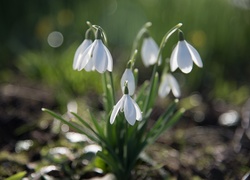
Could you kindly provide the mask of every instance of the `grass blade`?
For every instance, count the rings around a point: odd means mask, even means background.
[[[59,115],[52,111],[44,108],[42,108],[42,111],[49,113],[51,115],[62,122],[62,123],[66,124],[73,129],[74,129],[80,133],[86,135],[88,138],[97,143],[101,142],[93,136],[89,134],[79,127],[79,125],[77,125],[64,119]]]

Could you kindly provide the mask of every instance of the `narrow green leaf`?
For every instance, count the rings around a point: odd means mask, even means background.
[[[109,120],[107,120],[106,125],[106,133],[107,141],[109,141],[109,143],[113,145],[117,143],[116,142],[115,137],[116,139],[115,132],[115,127],[117,123],[119,115],[118,113],[118,117],[117,115],[115,122],[112,124],[110,124]]]
[[[185,109],[181,108],[182,109],[178,110],[166,124],[163,129],[163,131],[164,131],[169,128],[171,128],[176,122],[177,124],[177,122],[183,114],[185,111]]]
[[[79,125],[77,125],[64,119],[59,115],[52,111],[44,108],[42,108],[42,111],[49,113],[51,115],[62,122],[62,123],[66,124],[70,127],[74,129],[80,133],[86,135],[88,138],[97,143],[99,143],[99,140],[89,134],[80,128]],[[72,114],[74,115],[73,112]]]
[[[6,180],[20,180],[25,176],[27,172],[25,171],[21,171],[23,172],[19,172],[5,179]]]
[[[149,143],[153,143],[161,134],[169,128],[170,128],[178,121],[185,111],[184,109],[181,109],[177,111],[174,115],[167,116],[166,115],[164,120],[163,118],[162,126],[159,128],[158,126],[155,130],[154,128],[154,133],[152,133],[148,139]]]
[[[107,84],[107,96],[108,108],[106,112],[108,112],[112,111],[113,107],[115,103],[114,100],[115,102],[113,95],[112,90],[113,92],[112,87],[110,84]]]
[[[98,153],[97,151],[97,156],[99,156],[102,160],[108,164],[111,169],[111,170],[113,173],[119,171],[119,169],[121,169],[122,164],[121,166],[120,161],[115,158],[115,156],[113,156],[113,154],[104,153],[103,151],[99,151]]]
[[[97,141],[94,142],[96,142],[108,150],[108,151],[113,153],[114,155],[114,151],[112,150],[112,146],[110,145],[109,140],[107,137],[103,136],[102,136],[99,134],[86,122],[78,115],[75,113],[71,113],[80,121],[90,130],[91,130],[91,132],[95,134],[95,135],[98,139],[98,143]]]
[[[79,122],[83,123],[81,124],[83,125],[88,129],[94,133],[95,133],[94,129],[85,121],[77,114],[73,112],[70,113],[75,116],[79,121]]]
[[[150,96],[149,98],[148,107],[151,108],[152,108],[153,105],[155,101],[158,91],[159,77],[158,73],[156,71],[152,86],[152,89],[149,95]]]
[[[75,117],[85,125],[91,132],[95,134],[95,135],[98,139],[100,141],[96,142],[99,143],[101,146],[105,144],[106,147],[110,149],[110,147],[111,147],[109,143],[105,137],[106,136],[102,136],[99,134],[86,122],[78,115],[76,113],[72,113]]]
[[[115,94],[114,89],[113,76],[111,72],[108,73],[108,77],[107,79],[107,75],[105,72],[102,76],[102,82],[104,93],[105,110],[106,112],[110,112],[115,104]]]
[[[105,112],[111,111],[110,110],[110,98],[108,94],[108,90],[107,85],[108,84],[105,72],[102,76],[102,84],[104,92],[103,99]]]
[[[110,83],[111,89],[110,90],[112,98],[111,101],[112,102],[111,105],[112,107],[111,110],[115,104],[115,92],[114,87],[115,89],[114,84],[113,76],[112,72],[108,72],[109,74]]]
[[[153,68],[153,71],[151,76],[149,90],[146,92],[148,92],[145,99],[144,103],[143,112],[147,112],[150,108],[149,104],[150,106],[150,101],[152,97],[151,97],[153,89],[155,82],[154,82],[155,80],[158,66],[156,63]]]
[[[103,130],[97,121],[98,121],[90,111],[89,112],[90,116],[94,126],[95,126],[96,131],[97,131],[100,136],[104,137],[104,131]]]
[[[140,104],[140,102],[144,102],[146,98],[146,94],[145,91],[146,93],[148,86],[149,88],[149,81],[145,81],[141,86],[136,95],[136,102]]]
[[[147,141],[153,142],[159,135],[166,124],[166,123],[170,117],[171,117],[173,113],[176,108],[177,104],[177,101],[174,101],[173,103],[169,105],[165,112],[159,117],[151,129],[146,138],[147,139],[149,140]]]

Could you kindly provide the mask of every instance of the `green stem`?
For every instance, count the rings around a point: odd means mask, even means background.
[[[178,23],[177,25],[172,28],[166,33],[162,39],[159,49],[158,55],[157,58],[157,63],[159,63],[159,60],[162,53],[162,51],[166,44],[170,36],[177,30],[182,26],[182,23]]]
[[[89,27],[91,28],[94,33],[94,35],[97,29],[101,30],[101,32],[103,39],[105,45],[107,46],[108,44],[107,37],[105,32],[101,27],[97,25],[93,25],[88,21],[86,22]]]
[[[96,30],[93,26],[89,21],[86,22],[87,24],[93,32],[95,35]]]
[[[149,93],[147,97],[146,102],[144,105],[143,112],[146,113],[147,113],[147,112],[149,108],[148,106],[149,106],[150,97],[152,97],[150,95],[152,94],[154,81],[155,78],[154,78],[157,71],[158,64],[156,63],[153,68],[153,70],[150,82],[150,86]]]
[[[108,103],[108,101],[107,82],[105,75],[106,74],[102,74],[102,83],[104,94],[104,108],[107,113],[109,108],[108,106],[109,101]]]
[[[182,26],[182,23],[180,23],[178,24],[169,30],[164,36],[162,40],[160,45],[159,50],[157,57],[157,62],[154,66],[151,78],[150,83],[149,95],[147,97],[143,112],[146,113],[147,113],[147,112],[149,108],[150,94],[151,94],[153,90],[153,86],[156,72],[157,72],[158,67],[159,63],[158,65],[161,55],[161,54],[170,36],[178,29]]]
[[[112,101],[111,100],[112,104],[112,108],[115,104],[115,94],[114,85],[113,76],[112,72],[109,72],[110,83],[111,87]]]
[[[145,23],[137,34],[135,39],[133,43],[131,54],[130,59],[132,58],[136,49],[138,49],[139,43],[140,40],[142,36],[145,32],[147,28],[148,28],[153,24],[150,22],[146,22],[148,23]]]
[[[101,30],[102,35],[103,39],[105,45],[108,46],[108,42],[106,33],[105,32],[101,27],[97,25],[93,25],[93,27],[95,27],[97,29]]]

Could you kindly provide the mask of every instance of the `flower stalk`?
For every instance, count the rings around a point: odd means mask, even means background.
[[[73,113],[73,120],[67,121],[61,116],[49,110],[43,109],[62,122],[65,123],[80,133],[84,134],[97,144],[99,144],[103,149],[96,154],[108,165],[108,171],[110,171],[119,179],[132,179],[131,175],[136,165],[138,159],[142,151],[150,144],[154,143],[157,138],[164,132],[175,124],[180,118],[184,111],[183,109],[177,110],[178,100],[175,100],[166,107],[166,111],[157,119],[155,123],[148,132],[147,128],[151,113],[156,101],[159,88],[159,66],[164,66],[163,69],[169,69],[169,64],[161,63],[161,57],[165,46],[172,34],[182,26],[181,22],[169,30],[163,37],[160,45],[157,51],[156,59],[150,79],[144,83],[138,88],[136,88],[138,77],[138,69],[134,68],[140,42],[152,23],[147,23],[139,30],[133,43],[131,55],[120,81],[120,91],[122,95],[116,103],[116,94],[113,76],[113,60],[108,48],[106,32],[98,25],[93,25],[88,21],[87,23],[89,27],[88,32],[92,31],[96,36],[94,42],[86,48],[81,48],[77,53],[77,62],[74,58],[74,63],[73,67],[78,70],[85,69],[86,71],[95,70],[102,75],[104,114],[100,119],[89,111],[91,124],[90,124],[75,113]],[[164,95],[169,93],[169,86],[173,87],[172,90],[175,95],[179,95],[179,90],[176,85],[176,81],[171,75],[167,74],[167,82],[161,86],[161,91]],[[106,126],[101,125],[104,120]],[[84,131],[85,128],[89,131]]]

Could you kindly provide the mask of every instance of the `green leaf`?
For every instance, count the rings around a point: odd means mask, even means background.
[[[155,101],[158,91],[159,77],[158,73],[156,71],[156,74],[155,74],[152,86],[152,89],[149,95],[149,99],[148,106],[149,108],[153,108],[152,107]]]
[[[112,149],[112,148],[107,140],[109,140],[104,136],[102,136],[97,132],[86,122],[78,115],[75,113],[71,113],[82,123],[83,123],[84,126],[88,128],[91,132],[95,134],[95,136],[99,139],[95,141],[97,143],[101,145],[101,146],[105,146],[104,145],[108,148],[106,149]]]
[[[5,179],[6,180],[20,180],[25,176],[27,172],[25,171],[21,171],[23,172],[19,172]]]
[[[66,124],[70,127],[74,129],[80,133],[85,135],[90,139],[95,142],[99,144],[101,142],[93,136],[88,133],[79,127],[82,127],[78,125],[77,125],[72,122],[70,122],[64,119],[59,115],[52,111],[44,108],[42,108],[42,111],[49,113],[51,115],[62,122],[62,123]],[[74,113],[71,114],[75,115]]]
[[[177,114],[180,115],[182,115],[178,113],[179,111],[176,113],[175,113],[174,117],[173,114],[177,106],[178,101],[175,101],[171,104],[170,104],[166,111],[161,115],[151,129],[146,138],[146,139],[149,143],[153,143],[165,130],[171,126],[179,119],[176,118],[180,116],[175,115]],[[183,111],[184,110],[180,111],[183,112]]]
[[[72,112],[70,113],[75,116],[82,124],[84,126],[88,129],[94,133],[95,133],[94,129],[84,120],[78,115],[76,113]]]
[[[135,99],[137,103],[143,102],[144,101],[146,97],[146,93],[144,92],[146,92],[148,87],[149,87],[149,81],[145,81],[140,87],[140,88],[137,93],[136,95],[136,99]]]
[[[183,109],[178,110],[172,117],[168,122],[167,121],[162,131],[163,133],[166,129],[170,128],[178,121],[185,111],[185,109],[181,108]]]
[[[158,81],[159,77],[158,76],[157,70],[158,64],[155,64],[153,68],[152,77],[151,75],[149,90],[147,91],[148,93],[146,95],[145,101],[144,103],[143,112],[147,112],[151,107],[149,106],[152,105],[153,93],[154,89],[156,84],[154,83],[159,83],[154,81]]]
[[[104,108],[107,113],[110,109],[110,104],[109,100],[110,102],[110,97],[107,96],[109,96],[108,93],[107,83],[107,79],[105,74],[103,74],[102,77],[102,82],[104,93],[103,97],[104,107]]]
[[[154,126],[150,132],[145,140],[149,143],[151,143],[155,142],[156,139],[164,132],[169,128],[170,128],[178,121],[185,111],[183,108],[179,110],[173,115],[169,115],[167,116],[162,120],[157,122],[161,122],[155,125],[157,126]],[[158,125],[161,124],[161,126]]]
[[[90,111],[89,112],[91,118],[91,122],[92,121],[95,128],[97,132],[100,136],[104,137],[104,132],[100,125],[99,125],[98,121]]]
[[[97,151],[97,156],[99,156],[102,160],[108,164],[111,169],[112,172],[115,172],[121,168],[121,164],[118,163],[121,161],[116,161],[118,160],[114,157],[116,156],[111,156],[114,154],[108,154],[106,151],[106,153],[103,151],[99,151],[98,153]]]
[[[109,83],[107,86],[107,95],[108,109],[106,112],[108,113],[112,110],[115,103],[115,101],[113,95],[113,89],[111,85]]]
[[[113,77],[111,72],[109,72],[109,78],[108,80],[107,75],[105,72],[102,77],[102,82],[104,93],[104,107],[106,112],[110,112],[115,104],[115,99],[114,88]]]

